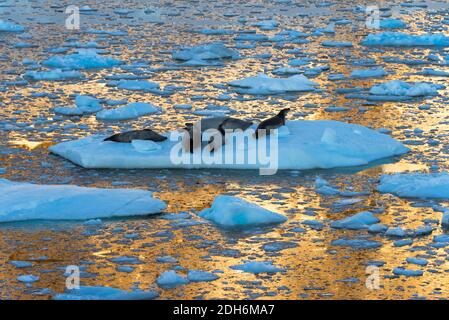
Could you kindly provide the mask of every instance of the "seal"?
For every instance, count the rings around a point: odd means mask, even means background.
[[[214,135],[209,141],[208,147],[211,152],[214,151],[225,144],[226,142],[225,138],[226,130],[229,131],[241,130],[242,132],[249,128],[254,122],[242,120],[234,118],[227,118],[218,126],[217,130],[221,135],[221,139],[216,138]]]
[[[215,129],[219,131],[224,136],[224,130],[229,129],[233,130],[238,129],[246,130],[253,123],[247,121],[235,118],[227,117],[215,117],[209,118],[202,119],[194,124],[192,123],[186,123],[184,129],[189,135],[189,139],[183,139],[188,141],[190,143],[184,145],[184,149],[192,153],[197,148],[202,145],[202,136],[204,132],[211,129]],[[210,144],[213,140],[213,136],[209,142]],[[196,139],[194,138],[196,135]]]
[[[270,134],[270,130],[279,128],[280,127],[285,125],[285,121],[287,113],[291,110],[289,108],[285,108],[280,111],[276,116],[272,117],[261,122],[258,126],[255,133],[255,136],[256,140],[259,136],[259,132],[262,135],[268,135]],[[259,130],[263,130],[264,131],[259,131]]]
[[[134,130],[116,134],[104,139],[103,141],[111,141],[115,142],[128,143],[132,142],[132,140],[149,140],[157,142],[161,142],[167,139],[167,137],[161,135],[150,129],[144,129],[142,130]]]

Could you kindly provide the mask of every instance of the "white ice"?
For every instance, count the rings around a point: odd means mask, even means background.
[[[143,190],[123,189],[106,189],[82,187],[71,185],[42,185],[10,181],[5,179],[0,179],[0,222],[6,222],[32,220],[86,220],[96,218],[102,218],[123,216],[146,215],[158,213],[165,209],[166,205],[163,201],[153,198],[151,192]]]
[[[226,227],[236,227],[260,225],[285,222],[288,219],[284,216],[239,198],[225,195],[219,195],[214,200],[211,207],[203,210],[199,214],[199,216],[212,221],[221,226]]]

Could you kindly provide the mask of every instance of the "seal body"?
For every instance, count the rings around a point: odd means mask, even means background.
[[[229,129],[239,129],[246,130],[253,123],[247,121],[235,118],[227,117],[215,117],[209,118],[202,119],[194,124],[190,123],[187,123],[185,129],[189,135],[188,144],[183,147],[188,150],[192,153],[198,147],[202,146],[202,134],[206,131],[212,129],[217,129],[224,137],[224,130]],[[214,142],[213,136],[208,143]]]
[[[256,139],[261,135],[268,135],[270,134],[270,130],[279,128],[280,127],[285,125],[286,115],[290,110],[291,109],[287,108],[286,109],[282,109],[276,116],[272,117],[261,122],[257,127],[255,135]],[[259,131],[259,130],[263,130],[264,131]]]
[[[145,129],[141,130],[134,130],[121,133],[115,134],[103,140],[106,141],[111,141],[125,143],[129,143],[133,141],[131,140],[149,140],[157,142],[161,142],[167,139],[167,137],[161,135],[154,131],[150,129]]]
[[[249,128],[253,124],[252,122],[234,118],[227,118],[219,125],[217,129],[221,135],[221,137],[212,136],[209,142],[208,147],[210,151],[214,151],[225,144],[226,142],[225,138],[226,130],[230,131],[241,130],[242,132]]]

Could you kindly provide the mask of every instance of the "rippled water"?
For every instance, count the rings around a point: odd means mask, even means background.
[[[346,98],[334,92],[336,88],[358,86],[368,88],[377,83],[395,79],[446,84],[446,78],[416,75],[425,66],[385,63],[381,56],[424,59],[431,53],[443,53],[445,49],[410,48],[369,50],[359,43],[370,30],[364,27],[365,15],[353,13],[354,1],[340,1],[333,6],[315,7],[315,1],[232,1],[92,1],[84,2],[99,11],[81,15],[81,31],[69,31],[64,28],[65,8],[71,1],[6,1],[0,3],[0,18],[12,20],[28,28],[31,39],[21,40],[19,34],[0,34],[0,121],[10,127],[0,131],[0,167],[7,170],[0,178],[49,184],[76,184],[86,186],[144,188],[154,191],[156,196],[168,202],[167,212],[189,212],[195,224],[164,219],[163,215],[134,219],[105,220],[101,226],[94,227],[72,222],[29,222],[0,225],[0,299],[50,298],[52,294],[37,295],[38,289],[48,288],[54,293],[64,292],[65,283],[64,270],[67,265],[81,265],[87,273],[83,275],[82,284],[109,286],[128,290],[134,288],[158,290],[161,299],[184,298],[367,299],[447,298],[449,294],[448,254],[444,248],[428,248],[431,236],[414,239],[413,246],[394,247],[392,239],[370,235],[365,231],[337,231],[329,228],[329,222],[365,210],[385,210],[379,217],[382,223],[409,229],[422,225],[425,219],[440,219],[442,214],[429,207],[435,202],[400,198],[376,192],[377,180],[382,173],[409,171],[447,170],[447,140],[448,135],[447,90],[439,90],[440,95],[423,101],[374,103]],[[366,167],[303,172],[285,171],[269,177],[252,172],[205,170],[86,170],[50,154],[46,148],[55,143],[93,134],[150,126],[158,130],[173,129],[185,122],[197,118],[190,111],[173,110],[173,104],[191,103],[197,110],[209,104],[226,105],[237,111],[237,117],[260,120],[282,107],[293,109],[292,119],[332,119],[392,130],[393,137],[404,142],[411,148],[411,152],[399,158],[382,161]],[[272,18],[281,24],[273,31],[257,31],[270,36],[289,28],[311,33],[318,27],[325,27],[331,19],[350,19],[354,24],[337,26],[335,36],[309,37],[310,43],[302,44],[262,42],[249,49],[237,49],[245,59],[227,61],[223,67],[189,68],[165,68],[172,62],[171,51],[181,46],[221,40],[231,47],[235,45],[234,35],[202,35],[191,30],[214,27],[253,31],[258,28],[239,22],[242,17],[251,22]],[[128,63],[145,62],[147,66],[133,68],[84,72],[87,79],[73,82],[36,82],[23,86],[6,85],[22,76],[26,68],[22,63],[24,58],[41,61],[51,55],[45,50],[74,42],[97,41],[109,54]],[[318,92],[262,97],[232,95],[232,101],[220,101],[216,99],[221,93],[229,93],[226,84],[230,81],[288,65],[287,61],[296,56],[286,51],[302,47],[304,56],[314,58],[312,65],[328,65],[331,69],[312,79],[321,85]],[[236,195],[288,216],[288,222],[274,227],[224,231],[198,217],[195,212],[209,206],[216,195],[224,193]],[[161,107],[164,113],[121,123],[98,122],[94,116],[72,117],[55,116],[52,107],[72,104],[75,93],[89,94],[101,98],[149,102]],[[175,256],[184,269],[221,270],[218,281],[194,283],[172,290],[160,290],[154,282],[162,272],[173,268],[172,264],[158,263],[154,259],[164,255]],[[428,2],[430,7],[422,9],[401,7],[397,1],[392,11],[411,26],[405,32],[448,32],[441,20],[449,15],[442,10],[449,7],[445,2]],[[170,96],[136,93],[106,86],[105,75],[130,72],[143,75],[161,84],[186,87]],[[356,60],[371,57],[391,73],[383,79],[329,81],[327,75],[338,73],[349,75]],[[342,197],[318,195],[313,184],[317,174],[343,189],[369,192],[360,202],[349,206],[332,205]],[[394,277],[392,270],[418,254],[427,254],[429,262],[423,276],[414,278]],[[246,260],[269,260],[286,271],[272,275],[254,275],[229,268]],[[332,246],[330,241],[346,236],[364,235],[384,244],[379,249],[355,250]],[[380,269],[380,290],[369,290],[366,286],[366,265],[372,259],[386,262]],[[134,256],[143,261],[130,274],[116,271],[117,265],[108,259],[120,256]],[[127,30],[128,36],[93,35],[82,31],[90,28]],[[265,251],[263,245],[274,241],[290,242],[296,246],[276,252]],[[15,277],[25,273],[39,275],[41,280],[28,287],[17,281]],[[329,48],[321,46],[323,40],[352,41],[353,48]],[[323,230],[315,230],[300,223],[308,218],[325,222]],[[33,261],[33,267],[25,271],[8,264],[12,260]],[[32,98],[32,92],[51,92],[55,97]],[[333,105],[350,109],[342,112],[326,112],[325,108]],[[30,43],[36,47],[21,49],[12,47],[19,41]],[[134,9],[129,15],[118,15],[112,11],[117,8]],[[304,233],[293,232],[299,226],[306,228]],[[429,145],[428,139],[438,140],[439,145]],[[422,104],[430,105],[430,110],[419,110]],[[444,232],[437,224],[434,235]],[[259,58],[264,53],[272,54],[269,58]],[[415,128],[423,129],[422,133],[413,132]],[[361,6],[370,2],[355,1]],[[150,8],[156,12],[145,13]]]

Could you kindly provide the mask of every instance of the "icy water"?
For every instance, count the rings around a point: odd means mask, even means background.
[[[160,299],[249,299],[262,298],[285,299],[444,299],[449,297],[448,249],[431,247],[432,236],[444,233],[439,224],[441,213],[431,209],[434,204],[448,205],[443,201],[404,199],[375,191],[381,173],[412,171],[442,171],[448,169],[447,148],[449,121],[446,89],[440,90],[438,96],[404,102],[370,102],[360,99],[350,99],[336,92],[337,88],[366,87],[389,80],[424,81],[445,85],[447,78],[417,75],[424,67],[449,71],[429,56],[444,57],[445,48],[368,48],[359,44],[365,35],[374,31],[365,28],[366,13],[356,7],[372,4],[364,1],[341,1],[326,4],[320,1],[115,1],[86,1],[82,3],[98,10],[81,13],[81,31],[65,30],[65,9],[71,1],[0,1],[0,19],[12,21],[28,28],[24,33],[0,33],[0,177],[12,180],[51,184],[71,184],[100,187],[142,188],[150,190],[169,204],[164,214],[141,218],[104,220],[100,225],[88,226],[80,222],[32,221],[0,225],[0,299],[46,299],[64,291],[66,265],[81,266],[82,285],[115,287],[126,290],[138,289],[158,291]],[[188,110],[174,110],[175,104],[191,104],[194,111],[210,104],[228,106],[237,112],[233,116],[254,120],[263,119],[285,106],[293,109],[289,119],[331,119],[391,130],[391,136],[405,143],[412,151],[401,157],[379,161],[365,167],[300,172],[283,171],[274,176],[259,176],[256,171],[180,170],[86,170],[49,153],[47,148],[56,143],[95,134],[150,126],[158,130],[175,129],[182,123],[200,118]],[[92,40],[110,56],[126,62],[122,67],[83,72],[85,79],[78,81],[45,81],[22,83],[24,72],[40,66],[23,63],[25,59],[41,62],[52,55],[47,49],[66,47],[69,53]],[[309,93],[268,96],[237,95],[225,85],[230,81],[288,66],[290,58],[312,58],[304,69],[327,65],[330,69],[308,77],[320,85],[320,90]],[[196,212],[210,206],[215,196],[221,194],[235,195],[287,216],[289,221],[276,226],[238,230],[224,230],[197,216]],[[107,99],[149,102],[162,108],[163,113],[123,122],[100,122],[91,115],[68,117],[56,115],[51,108],[72,104],[77,92]],[[366,210],[372,210],[385,225],[413,229],[426,223],[434,227],[433,235],[413,239],[413,243],[400,247],[394,246],[395,239],[370,234],[366,231],[341,231],[330,228],[330,222]],[[409,24],[405,32],[449,33],[443,20],[449,18],[449,5],[443,2],[428,2],[425,8],[405,6],[400,2],[382,4],[393,16]],[[239,52],[243,59],[225,61],[221,67],[181,67],[171,58],[172,49],[219,40]],[[133,73],[165,86],[177,87],[169,96],[127,91],[108,86],[107,74]],[[236,34],[206,35],[195,31],[206,28],[227,29],[238,32],[251,31],[272,36],[286,29],[294,29],[309,34],[305,43],[235,41]],[[192,269],[215,272],[220,278],[211,282],[192,283],[173,289],[160,289],[155,281],[162,272],[174,269],[183,274]],[[352,204],[337,202],[348,197],[320,195],[316,192],[315,180],[318,175],[342,190],[363,191],[368,194],[355,196],[359,201]],[[346,76],[361,66],[380,65],[389,73],[383,78],[329,80],[329,75],[342,73]],[[255,275],[230,268],[246,261],[270,261],[284,272]],[[332,241],[343,237],[376,240],[383,245],[372,249],[354,249],[330,245]],[[366,265],[379,260],[380,289],[372,290],[366,287]],[[131,272],[120,272],[112,259],[126,256],[140,259]],[[336,23],[334,35],[311,36],[316,29],[347,18],[351,23]],[[424,270],[420,277],[394,276],[395,267]],[[353,48],[325,47],[320,44],[325,40],[353,42]],[[251,23],[271,19],[280,24],[272,30],[261,30]],[[40,280],[31,284],[17,282],[17,276],[25,274],[38,275]],[[427,266],[410,265],[406,261],[410,256],[428,259]],[[92,34],[89,29],[126,31],[126,35]],[[21,269],[8,263],[13,260],[32,261],[32,267]],[[167,219],[166,213],[189,213],[182,219]],[[155,259],[168,255],[178,262],[162,263]],[[321,221],[323,227],[304,225],[303,220]],[[396,57],[404,60],[395,64],[384,57]],[[22,41],[31,44],[29,48],[17,48]],[[116,13],[119,8],[131,9],[127,14]],[[229,100],[220,98],[223,93],[231,95]],[[345,107],[336,111],[330,106]]]

